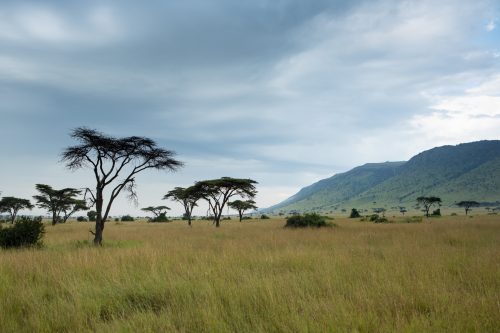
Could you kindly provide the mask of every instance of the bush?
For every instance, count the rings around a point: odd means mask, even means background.
[[[242,220],[252,220],[252,217],[250,216],[244,216],[243,215]]]
[[[435,210],[434,210],[432,214],[430,215],[436,217],[438,216],[441,216],[441,213],[439,208]]]
[[[270,217],[264,214],[262,215],[261,215],[260,219],[270,219]]]
[[[313,214],[297,215],[287,218],[285,227],[301,228],[308,227],[324,227],[330,225],[326,222],[326,218],[315,213],[311,213]]]
[[[352,218],[357,218],[361,217],[360,213],[359,212],[356,208],[352,208],[351,213],[349,217]]]
[[[163,222],[171,222],[166,215],[166,213],[161,213],[160,215],[156,217],[149,220],[149,222],[154,222],[158,223]],[[181,219],[184,220],[184,217]]]
[[[87,222],[87,219],[83,216],[78,216],[77,219],[78,222]]]
[[[134,218],[132,216],[128,215],[125,215],[121,217],[121,221],[124,222],[129,222],[134,221]]]
[[[389,220],[387,218],[383,217],[381,217],[377,218],[374,222],[375,223],[389,223]]]
[[[378,220],[379,219],[379,215],[377,214],[372,214],[370,217],[370,221],[374,222]]]
[[[451,213],[451,216],[457,216],[457,213]]]
[[[34,218],[22,216],[19,220],[16,221],[12,227],[4,228],[0,229],[0,247],[4,248],[25,247],[41,245],[41,240],[45,231],[42,221],[42,217],[36,217]]]

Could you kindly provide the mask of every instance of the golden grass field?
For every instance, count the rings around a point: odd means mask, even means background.
[[[99,248],[89,246],[91,224],[74,222],[53,227],[47,224],[44,249],[0,250],[0,332],[309,332],[500,332],[500,216],[484,215],[471,218],[458,216],[429,219],[417,224],[376,224],[341,218],[335,220],[336,228],[296,230],[283,229],[284,220],[223,221],[218,230],[208,222],[195,221],[192,229],[181,221],[162,224],[108,222],[104,234],[105,247]]]

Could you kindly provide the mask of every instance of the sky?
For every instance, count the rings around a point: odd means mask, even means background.
[[[177,172],[145,172],[137,177],[139,202],[137,206],[122,197],[114,206],[110,215],[143,215],[139,208],[154,205],[168,205],[173,215],[182,213],[180,205],[162,200],[163,195],[176,186],[188,186],[199,180],[225,176],[254,179],[259,182],[257,204],[262,208],[278,203],[314,182],[365,163],[406,160],[421,151],[442,145],[500,138],[500,4],[499,0],[341,1],[264,0],[176,1],[2,1],[0,5],[0,190],[3,196],[33,197],[36,183],[50,184],[54,187],[95,187],[90,169],[69,172],[60,161],[63,148],[76,144],[69,135],[72,129],[83,125],[116,137],[136,135],[152,138],[162,147],[174,151],[185,166]],[[194,214],[202,215],[207,212],[202,205]]]

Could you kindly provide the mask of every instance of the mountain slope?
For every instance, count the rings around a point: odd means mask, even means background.
[[[457,201],[466,200],[486,201],[491,202],[500,200],[500,141],[482,141],[462,144],[455,146],[446,146],[434,148],[416,155],[407,162],[393,162],[368,164],[355,168],[350,171],[322,180],[303,189],[295,195],[281,203],[269,208],[270,211],[292,211],[330,210],[335,207],[370,207],[374,201],[380,206],[413,205],[418,196],[425,195],[436,195],[441,197],[446,205],[450,205]]]

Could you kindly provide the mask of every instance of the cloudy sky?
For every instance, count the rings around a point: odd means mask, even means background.
[[[74,143],[68,135],[76,126],[86,126],[114,136],[138,135],[153,138],[161,146],[175,151],[186,166],[177,173],[148,172],[138,177],[139,208],[122,199],[111,214],[138,213],[141,206],[166,204],[160,197],[175,186],[187,186],[198,180],[227,176],[253,178],[259,182],[258,206],[265,207],[280,202],[310,183],[367,162],[406,160],[420,151],[441,145],[500,138],[500,4],[499,0],[343,1],[262,0],[242,1],[225,0],[217,1],[2,1],[0,5],[0,190],[4,196],[32,197],[35,183],[77,187],[93,186],[89,169],[71,173],[59,162],[61,150]],[[169,204],[175,213],[181,213],[177,204]]]

